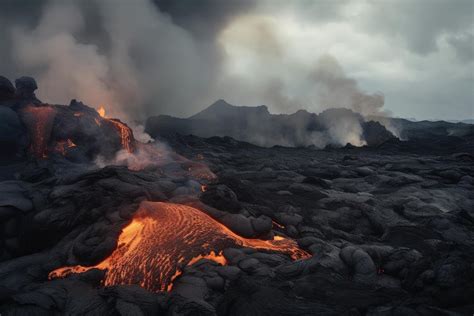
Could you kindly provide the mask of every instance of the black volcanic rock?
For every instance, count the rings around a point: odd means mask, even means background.
[[[474,284],[474,167],[469,127],[436,122],[410,125],[411,140],[383,139],[386,135],[380,124],[368,121],[351,111],[342,109],[328,110],[319,115],[299,111],[291,115],[270,115],[266,109],[241,109],[221,103],[197,119],[183,119],[181,128],[189,128],[189,122],[213,124],[227,113],[237,110],[238,124],[226,119],[212,131],[231,125],[233,133],[243,126],[260,135],[293,144],[305,144],[300,134],[322,137],[330,136],[340,120],[361,127],[366,141],[381,144],[374,146],[338,146],[325,150],[316,150],[312,147],[260,147],[228,137],[202,138],[171,133],[159,135],[173,150],[164,149],[161,143],[134,145],[151,150],[153,163],[134,170],[111,163],[102,169],[89,159],[71,162],[69,155],[75,150],[94,155],[121,149],[121,138],[117,129],[119,122],[101,118],[93,108],[73,100],[69,106],[27,103],[15,112],[15,107],[0,107],[0,126],[6,134],[27,129],[20,111],[55,113],[48,142],[48,158],[18,160],[8,156],[0,162],[0,197],[0,314],[5,315],[156,315],[471,315],[473,310]],[[139,243],[144,222],[136,208],[144,201],[170,202],[193,206],[242,237],[254,239],[261,246],[249,248],[223,240],[222,252],[202,254],[189,263],[181,261],[168,291],[150,292],[143,284],[147,281],[159,286],[156,275],[133,278],[129,284],[104,282],[104,278],[118,267],[103,265],[80,274],[82,268],[102,262],[112,252],[119,256],[130,248],[117,237],[132,228],[124,237]],[[181,247],[178,235],[186,236],[183,241],[209,243],[201,225],[187,226],[177,225],[188,219],[173,214],[165,232],[147,235],[158,240],[169,233],[171,247]],[[264,246],[269,242],[295,245],[294,251],[306,251],[309,255],[294,261],[293,253],[283,253]],[[146,268],[153,258],[169,255],[167,247],[156,246],[148,251],[136,267]],[[51,271],[81,264],[77,271],[63,278],[48,277]],[[68,137],[78,146],[66,150],[66,160],[53,148]],[[12,144],[13,136],[0,134],[2,139]],[[243,131],[240,135],[256,141]],[[164,224],[157,217],[156,226]],[[260,122],[251,122],[256,115]]]
[[[183,135],[195,135],[200,137],[227,136],[237,140],[265,147],[279,146],[292,147],[303,147],[312,146],[317,148],[336,149],[347,145],[351,148],[365,144],[370,147],[382,146],[386,149],[416,152],[428,151],[449,154],[456,152],[465,152],[474,153],[474,125],[463,123],[454,123],[441,121],[435,122],[426,121],[414,122],[404,119],[380,117],[365,117],[348,109],[338,108],[325,110],[318,115],[301,110],[291,114],[270,114],[266,106],[253,107],[235,106],[229,104],[223,100],[219,100],[204,110],[188,118],[179,118],[163,115],[148,118],[145,131],[155,138],[177,133]],[[391,131],[397,134],[396,138]],[[383,124],[387,124],[388,130]]]
[[[15,80],[16,92],[17,96],[24,99],[36,99],[35,93],[34,92],[38,87],[36,82],[34,78],[25,76]]]
[[[34,92],[37,88],[36,81],[30,77],[21,77],[15,81],[16,90],[6,78],[0,76],[0,145],[2,149],[0,153],[0,159],[16,157],[20,159],[31,158],[58,158],[63,157],[72,161],[79,162],[91,161],[99,155],[106,159],[112,159],[118,151],[124,149],[132,152],[135,148],[135,141],[132,130],[125,124],[115,119],[102,118],[96,110],[75,100],[71,101],[69,105],[53,105],[41,103],[36,97]]]
[[[15,89],[12,83],[6,77],[0,76],[0,101],[13,99],[15,95]]]
[[[378,146],[388,141],[392,140],[396,140],[396,137],[386,129],[383,125],[378,122],[369,121],[363,123],[363,129],[364,133],[363,136],[368,146]]]
[[[26,149],[27,143],[27,133],[25,128],[16,112],[7,107],[0,106],[0,157],[12,157],[22,152]]]
[[[238,120],[236,121],[262,118],[266,119],[270,114],[267,107],[264,105],[258,106],[256,107],[244,106],[237,107],[228,103],[224,100],[220,99],[202,111],[188,118],[190,119],[203,120]]]
[[[236,194],[229,188],[225,185],[221,184],[222,185],[213,186],[209,187],[206,191],[202,193],[201,197],[201,201],[209,205],[219,209],[231,212],[237,212],[242,207],[238,201]]]

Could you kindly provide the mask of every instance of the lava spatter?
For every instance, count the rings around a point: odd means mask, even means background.
[[[107,270],[104,282],[106,286],[122,284],[138,284],[151,291],[162,291],[169,290],[174,279],[180,274],[179,267],[185,265],[191,264],[202,258],[211,259],[222,264],[226,262],[222,254],[222,250],[229,247],[247,247],[284,253],[295,259],[301,259],[310,256],[298,247],[295,241],[284,238],[277,238],[273,240],[267,240],[249,239],[239,236],[223,225],[197,209],[186,205],[160,202],[142,202],[131,223],[123,229],[118,241],[117,247],[111,255],[98,264],[90,267],[78,266],[65,267],[54,270],[49,274],[50,278],[63,277],[71,273],[79,273],[95,268]]]

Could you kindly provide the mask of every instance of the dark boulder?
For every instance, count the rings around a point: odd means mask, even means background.
[[[15,95],[15,89],[13,85],[10,81],[10,80],[5,77],[1,76],[0,77],[0,101],[13,99]]]
[[[221,210],[228,211],[234,213],[240,210],[241,206],[238,200],[236,195],[230,188],[225,185],[217,185],[210,188],[201,195],[201,201],[211,206]]]
[[[26,131],[23,125],[22,125],[18,116],[14,111],[7,107],[0,106],[0,146],[2,149],[0,152],[0,157],[13,157],[27,147],[27,140]]]
[[[24,76],[20,78],[15,80],[16,92],[17,96],[24,99],[36,99],[36,97],[34,91],[38,89],[37,83],[36,83],[35,79],[31,77]]]
[[[366,141],[368,146],[378,146],[390,140],[394,140],[397,138],[381,124],[379,122],[369,121],[363,123],[362,128],[363,126],[363,136]]]

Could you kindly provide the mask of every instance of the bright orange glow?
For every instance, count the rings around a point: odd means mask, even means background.
[[[49,105],[37,106],[29,105],[21,111],[21,115],[29,132],[30,140],[30,151],[38,158],[47,158],[47,153],[49,140],[53,125],[54,118],[56,114],[56,110]]]
[[[229,247],[248,247],[262,250],[275,251],[289,255],[294,259],[308,258],[310,255],[298,247],[295,241],[281,237],[270,240],[247,239],[235,234],[228,228],[197,209],[189,206],[177,204],[160,202],[142,202],[130,224],[124,228],[118,240],[117,247],[111,255],[95,266],[89,267],[79,266],[63,267],[55,270],[48,274],[50,278],[64,277],[71,273],[79,273],[95,268],[107,270],[104,282],[106,286],[122,284],[137,284],[151,291],[160,291],[171,290],[173,281],[180,275],[179,266],[192,264],[203,258],[213,260],[221,264],[227,264],[222,254],[222,250]]]
[[[120,121],[115,119],[109,119],[108,121],[112,123],[117,131],[119,132],[121,138],[121,142],[122,148],[126,150],[130,153],[132,153],[133,149],[132,145],[133,137],[131,129],[126,125]]]
[[[189,266],[192,265],[202,259],[206,259],[214,261],[222,265],[226,265],[227,264],[226,260],[221,251],[217,254],[213,251],[206,255],[199,255],[193,258],[189,261],[187,265]]]
[[[106,112],[104,106],[100,106],[98,110],[97,111],[101,117],[105,118],[106,116]]]

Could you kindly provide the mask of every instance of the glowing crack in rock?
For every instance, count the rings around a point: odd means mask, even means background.
[[[30,151],[38,158],[47,158],[48,145],[52,129],[56,111],[52,106],[48,105],[34,106],[30,105],[21,110],[21,116],[28,130],[30,138]]]
[[[163,291],[171,289],[173,280],[181,274],[180,267],[192,264],[202,258],[210,259],[225,265],[225,259],[222,255],[222,250],[231,247],[248,247],[263,250],[278,252],[289,255],[293,259],[301,259],[309,257],[308,253],[298,248],[295,241],[281,237],[270,240],[249,239],[239,236],[223,225],[199,210],[189,206],[178,204],[159,202],[142,202],[129,225],[125,227],[119,237],[117,247],[111,255],[98,264],[90,267],[79,266],[63,267],[55,270],[48,274],[50,278],[64,277],[71,273],[79,273],[95,268],[107,270],[103,285],[137,284],[151,291]]]

